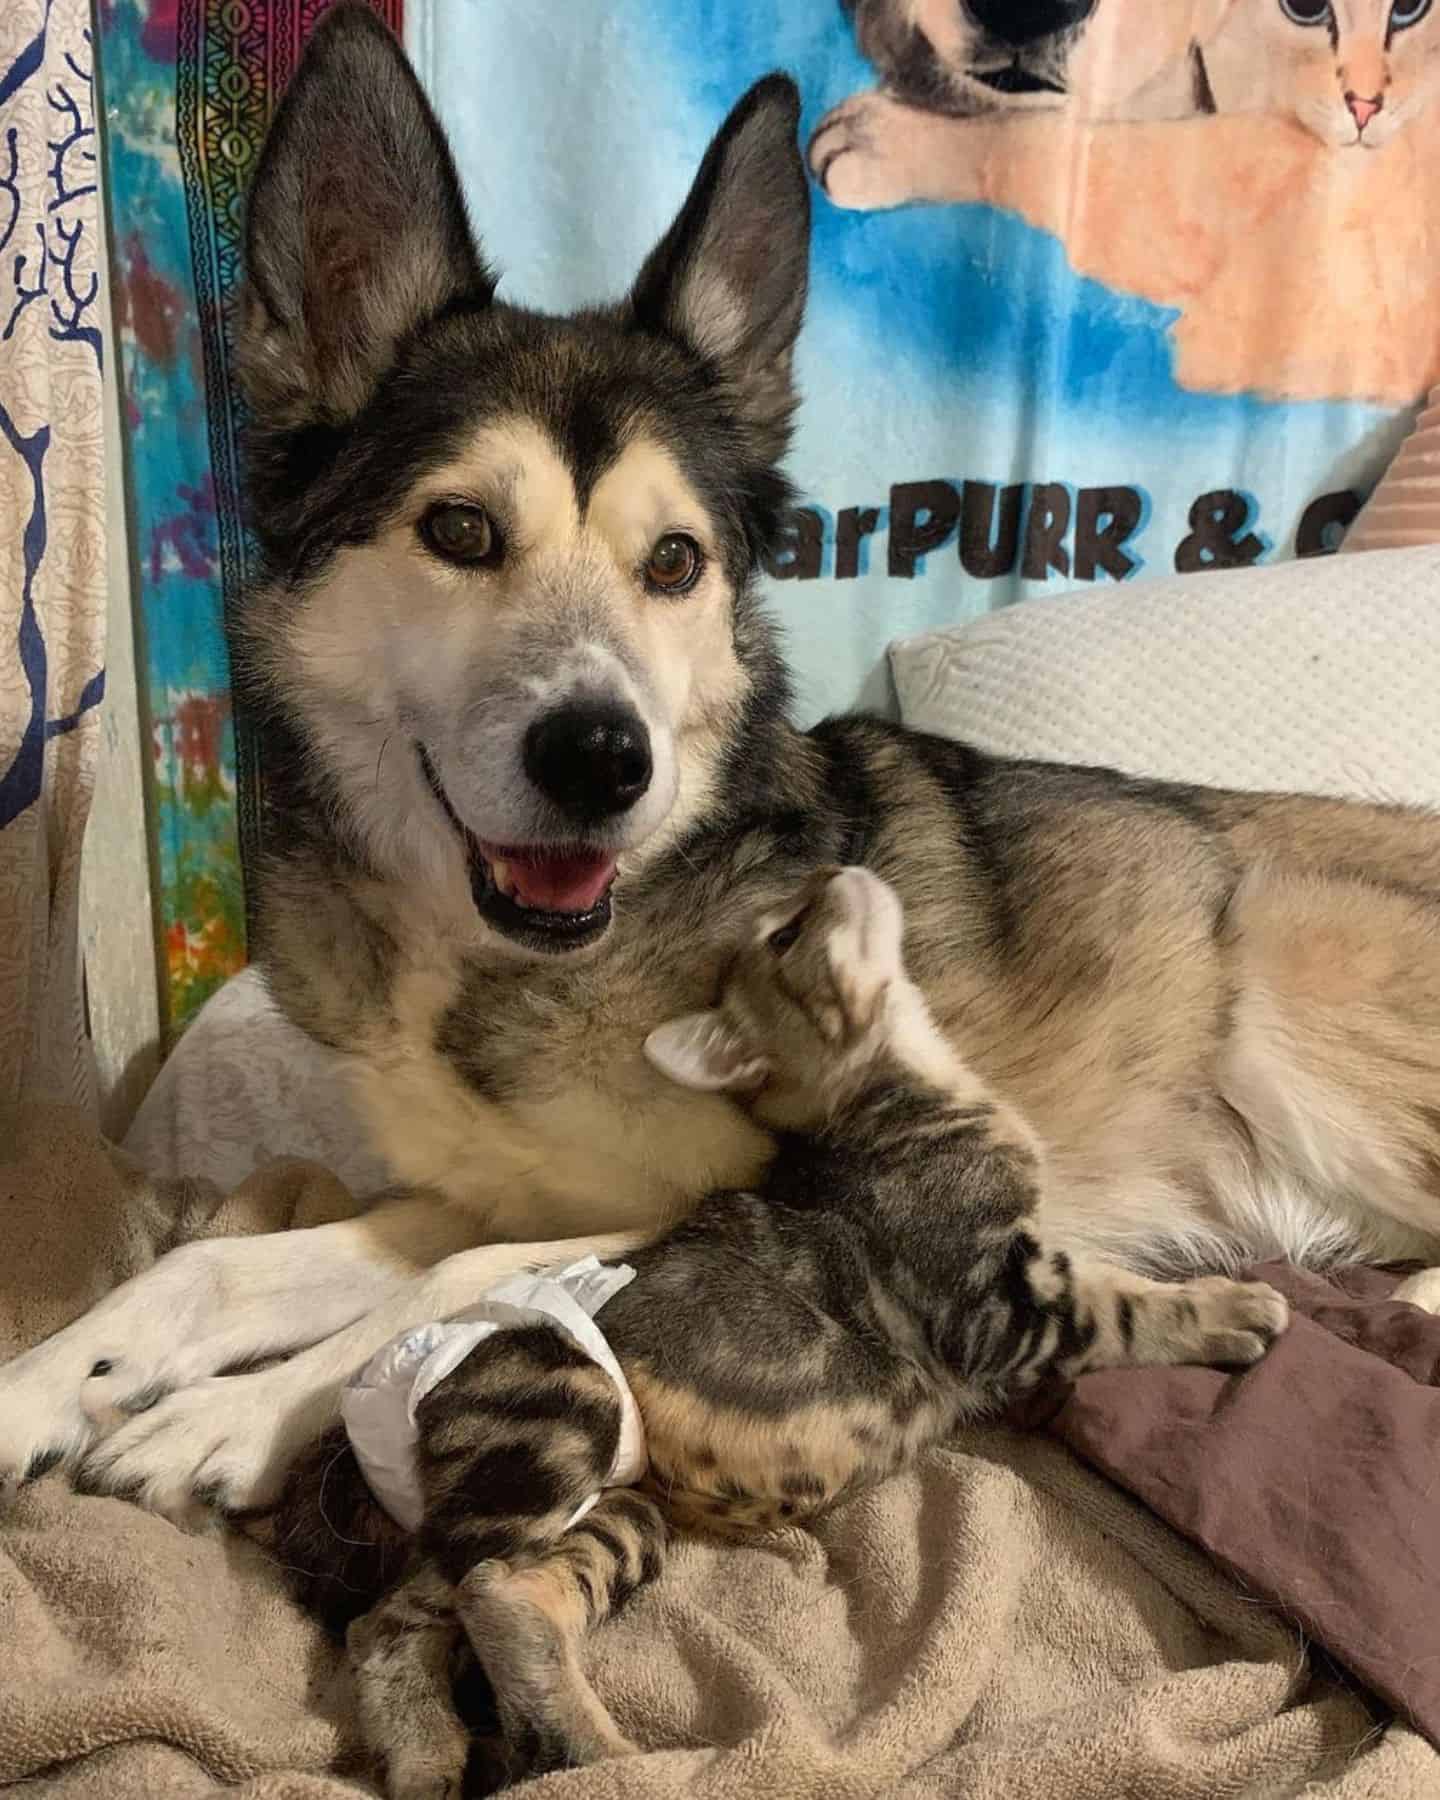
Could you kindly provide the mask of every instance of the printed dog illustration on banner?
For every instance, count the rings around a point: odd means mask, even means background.
[[[1085,118],[1189,117],[1207,104],[1201,47],[1215,34],[1235,0],[1193,0],[1187,7],[1144,0],[844,0],[861,50],[881,75],[881,93],[857,96],[827,116],[820,130],[854,120],[857,130],[877,101],[887,99],[957,118],[1013,111],[1064,110]]]
[[[1018,75],[984,111],[948,101],[975,88],[975,45],[989,41],[975,27],[931,38],[924,20],[949,8],[875,0],[856,11],[861,46],[878,61],[883,88],[851,98],[826,116],[810,142],[810,168],[835,205],[866,211],[920,202],[991,204],[1058,236],[1076,273],[1179,312],[1173,331],[1176,380],[1187,389],[1289,400],[1343,399],[1409,405],[1440,376],[1440,304],[1427,273],[1440,210],[1431,178],[1440,127],[1440,14],[1428,0],[1252,0],[1193,9],[1165,41],[1140,0],[1097,0],[1083,21],[1032,39],[1033,19],[1078,8],[1010,7]],[[881,55],[901,40],[877,29],[879,14],[909,20],[908,58]],[[1029,83],[1039,57],[1057,72],[1053,91],[1037,98]],[[1188,117],[1173,72],[1184,65],[1192,75]],[[947,87],[919,83],[921,65],[945,72]],[[1354,320],[1384,317],[1385,331],[1356,333]],[[966,1],[967,20],[991,10]]]

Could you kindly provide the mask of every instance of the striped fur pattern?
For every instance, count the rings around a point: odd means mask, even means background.
[[[1045,1148],[1036,1234],[1047,1247],[1164,1277],[1218,1271],[1268,1257],[1440,1261],[1440,819],[1433,813],[1278,794],[1231,793],[1013,760],[861,717],[796,728],[778,644],[753,580],[762,550],[779,547],[787,491],[781,467],[805,288],[808,191],[795,139],[800,96],[779,76],[757,83],[716,134],[685,204],[621,303],[559,320],[501,302],[467,222],[443,136],[402,53],[362,4],[329,9],[273,128],[249,206],[249,298],[238,347],[253,411],[252,497],[266,571],[237,620],[235,673],[265,727],[276,857],[261,879],[258,949],[275,1002],[298,1028],[345,1053],[368,1134],[401,1190],[364,1213],[306,1231],[186,1244],[0,1371],[0,1505],[47,1466],[185,1520],[199,1504],[246,1511],[273,1504],[296,1457],[335,1422],[343,1381],[397,1331],[450,1313],[515,1269],[648,1244],[710,1192],[756,1188],[774,1148],[755,1111],[663,1078],[642,1051],[657,1024],[711,1004],[749,921],[824,864],[863,862],[902,898],[908,970],[941,1030]],[[609,796],[585,790],[590,726],[602,701],[621,747]],[[571,760],[529,769],[527,745],[569,720]],[[1440,1307],[1440,1277],[1425,1273],[1405,1293]],[[650,780],[619,776],[648,741]],[[333,180],[356,166],[384,170],[384,181]]]
[[[719,1006],[661,1026],[648,1042],[651,1059],[683,1085],[732,1092],[780,1138],[780,1152],[759,1189],[715,1193],[661,1242],[636,1254],[637,1280],[608,1303],[601,1320],[644,1415],[651,1468],[643,1492],[613,1491],[573,1530],[566,1523],[607,1477],[619,1434],[619,1400],[606,1374],[549,1326],[509,1330],[478,1350],[418,1407],[426,1511],[414,1574],[351,1630],[367,1733],[386,1759],[392,1795],[446,1793],[431,1772],[439,1758],[458,1779],[460,1735],[422,1723],[446,1707],[456,1629],[443,1602],[446,1593],[493,1685],[500,1717],[492,1775],[586,1761],[631,1749],[585,1680],[578,1653],[584,1632],[660,1571],[669,1525],[735,1534],[812,1522],[842,1495],[897,1470],[957,1424],[1047,1380],[1125,1364],[1193,1362],[1244,1365],[1257,1360],[1286,1322],[1285,1303],[1271,1288],[1211,1277],[1168,1286],[1047,1245],[1034,1220],[1044,1162],[1032,1133],[950,1049],[901,964],[901,910],[892,890],[862,868],[820,872],[783,906],[766,909],[725,975]],[[284,1532],[321,1542],[301,1484],[293,1489]]]

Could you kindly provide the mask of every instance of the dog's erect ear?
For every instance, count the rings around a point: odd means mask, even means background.
[[[702,1091],[741,1091],[758,1089],[770,1070],[767,1062],[752,1051],[719,1011],[704,1011],[674,1019],[650,1032],[643,1049],[651,1064],[681,1086]]]
[[[486,301],[494,288],[470,234],[458,179],[444,136],[397,41],[367,6],[343,3],[327,14],[314,33],[270,129],[249,197],[247,227],[248,282],[240,333],[240,370],[247,397],[262,421],[276,426],[345,421],[363,407],[406,333],[463,297]]]
[[[633,314],[641,327],[677,336],[719,369],[732,387],[740,415],[751,428],[761,453],[773,460],[784,452],[796,399],[792,379],[793,348],[803,319],[808,272],[809,190],[797,142],[800,96],[788,76],[770,75],[750,90],[734,109],[708,149],[690,193],[675,222],[648,259],[632,291]]]

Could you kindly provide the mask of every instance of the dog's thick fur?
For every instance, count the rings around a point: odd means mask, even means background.
[[[803,307],[808,210],[793,85],[771,77],[742,101],[711,147],[686,205],[623,303],[564,320],[502,306],[468,232],[444,140],[396,46],[366,11],[329,14],[279,115],[253,191],[244,368],[255,417],[253,504],[269,570],[236,647],[243,681],[272,724],[278,858],[266,881],[262,954],[273,991],[294,1020],[350,1057],[367,1120],[408,1191],[355,1220],[292,1235],[187,1246],[0,1373],[0,1487],[82,1454],[84,1482],[178,1512],[199,1496],[238,1508],[270,1502],[296,1450],[333,1421],[339,1383],[397,1329],[452,1312],[505,1271],[583,1251],[623,1252],[715,1187],[748,1185],[765,1165],[770,1140],[721,1095],[683,1093],[646,1065],[642,1042],[663,1018],[708,1004],[743,921],[821,863],[861,860],[895,886],[906,910],[910,966],[941,1026],[1047,1147],[1041,1218],[1049,1242],[1159,1271],[1284,1252],[1440,1259],[1440,823],[1428,815],[1314,799],[1201,792],[1090,770],[1012,763],[864,718],[793,729],[781,663],[749,581],[782,515],[791,354]],[[575,695],[601,697],[650,742],[651,777],[634,804],[577,833],[529,777],[521,744]],[[612,891],[568,924],[497,901],[507,846],[554,865],[581,837],[591,870],[619,858]],[[436,507],[493,518],[504,554],[462,570],[424,537]],[[704,555],[684,597],[655,589],[655,545],[679,532]],[[307,1346],[288,1362],[230,1378],[227,1366]]]
[[[761,912],[725,973],[717,1007],[662,1024],[646,1042],[650,1060],[685,1086],[732,1092],[781,1137],[781,1148],[758,1190],[707,1194],[691,1216],[633,1258],[635,1280],[605,1303],[602,1328],[642,1414],[648,1470],[638,1491],[608,1487],[622,1430],[621,1395],[609,1375],[556,1325],[535,1323],[494,1334],[424,1396],[414,1411],[423,1515],[412,1537],[379,1513],[341,1426],[299,1460],[276,1518],[274,1551],[302,1594],[348,1631],[362,1732],[384,1769],[389,1800],[429,1800],[458,1791],[475,1756],[449,1698],[467,1637],[494,1691],[498,1728],[478,1753],[508,1777],[634,1751],[582,1671],[583,1637],[663,1570],[672,1526],[732,1537],[816,1522],[839,1498],[907,1466],[924,1447],[1047,1381],[1068,1382],[1087,1370],[1183,1362],[1247,1365],[1259,1360],[1288,1319],[1286,1301],[1268,1285],[1213,1276],[1162,1284],[1096,1259],[1076,1263],[1032,1235],[1044,1160],[1024,1121],[994,1098],[940,1033],[902,963],[902,912],[891,890],[867,869],[820,870],[781,908]],[[401,1546],[411,1554],[398,1582],[390,1569]]]

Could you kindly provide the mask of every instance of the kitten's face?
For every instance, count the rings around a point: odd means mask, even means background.
[[[1440,92],[1440,7],[1431,0],[1250,0],[1252,30],[1258,27],[1262,42],[1254,47],[1268,73],[1268,84],[1277,104],[1291,107],[1300,121],[1322,141],[1341,148],[1379,149]]]
[[[799,1129],[818,1121],[850,1096],[905,1022],[886,1005],[893,989],[905,985],[901,955],[902,921],[899,900],[886,884],[863,868],[819,871],[790,902],[760,917],[726,973],[718,1008],[663,1025],[647,1040],[646,1055],[671,1078],[693,1087],[732,1092],[747,1099],[755,1115],[774,1128]]]

